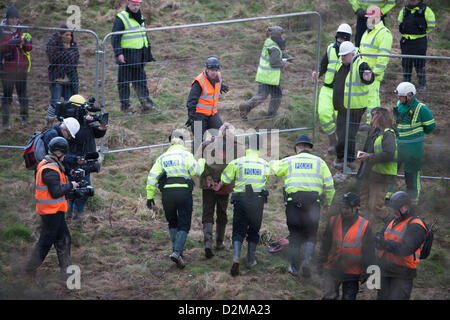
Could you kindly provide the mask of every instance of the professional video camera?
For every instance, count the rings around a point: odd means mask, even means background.
[[[109,120],[109,114],[106,112],[101,112],[101,108],[95,105],[95,98],[93,97],[87,101],[85,105],[81,106],[74,105],[68,102],[58,102],[55,107],[56,111],[56,116],[61,122],[64,118],[73,117],[80,122],[83,121],[85,116],[90,112],[95,114],[90,114],[93,118],[92,122],[98,121],[102,125],[107,125]]]
[[[98,162],[99,155],[98,152],[92,152],[88,153],[84,156],[78,156],[77,159],[80,160],[88,162],[85,164],[78,165],[78,168],[83,170],[85,173],[89,173],[93,172],[98,173],[100,170],[100,165]]]
[[[85,175],[85,171],[86,170],[79,168],[75,170],[74,171],[72,175],[73,176],[75,181],[79,184],[79,187],[71,190],[67,196],[68,200],[79,199],[85,197],[90,197],[94,196],[94,187],[93,187],[84,179]]]

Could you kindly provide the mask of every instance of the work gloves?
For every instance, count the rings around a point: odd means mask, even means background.
[[[155,203],[154,199],[147,199],[147,204],[146,202],[147,208],[151,210],[153,207],[154,205],[155,207]]]
[[[194,111],[189,110],[188,113],[188,119],[185,124],[186,127],[189,127],[194,124],[194,120],[195,121],[197,117],[196,116],[196,112]]]
[[[221,95],[223,93],[227,93],[229,91],[229,87],[226,85],[222,84],[220,90]]]

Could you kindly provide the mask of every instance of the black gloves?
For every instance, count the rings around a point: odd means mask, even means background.
[[[220,93],[227,93],[229,91],[229,87],[226,85],[222,84],[220,89]]]
[[[359,8],[355,13],[356,14],[358,18],[364,18],[366,13],[363,9]]]
[[[147,199],[147,203],[146,204],[148,208],[148,209],[152,209],[153,207],[154,205],[155,207],[155,203],[154,199]]]
[[[185,124],[186,127],[189,127],[194,124],[194,122],[196,118],[196,112],[194,111],[189,110],[188,113],[188,119]]]

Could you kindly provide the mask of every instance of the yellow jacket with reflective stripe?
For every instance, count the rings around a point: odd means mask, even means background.
[[[341,61],[340,57],[337,56],[336,51],[334,47],[334,43],[332,43],[328,46],[327,50],[327,54],[328,62],[327,68],[324,79],[324,83],[329,85],[333,83],[335,74],[338,67],[340,61]]]
[[[280,56],[282,58],[282,52],[280,48],[277,43],[270,38],[267,38],[265,41],[264,46],[261,53],[260,60],[256,76],[255,81],[266,84],[271,85],[279,85],[281,76],[281,68],[272,68],[270,64],[270,60],[269,49],[275,48],[275,49],[279,50]]]
[[[383,162],[377,163],[372,166],[372,170],[376,172],[381,174],[392,175],[397,175],[397,162],[398,154],[397,150],[395,150],[394,159],[393,161],[387,162]],[[383,134],[381,134],[375,139],[374,146],[374,151],[375,153],[379,153],[383,152],[382,143],[384,135],[385,132],[389,131],[393,133],[395,137],[395,132],[394,130],[390,128],[386,128]]]
[[[370,86],[362,82],[359,71],[360,65],[364,62],[362,58],[358,57],[353,63],[352,80],[352,85],[350,105],[350,109],[359,109],[364,108],[368,106],[368,102]],[[348,101],[350,81],[350,71],[345,79],[344,100],[344,104],[345,108],[348,108]],[[337,68],[337,72],[342,66],[342,62],[340,62]]]
[[[389,29],[385,27],[381,20],[372,30],[367,29],[362,36],[359,49],[359,53],[384,54],[390,54],[392,46],[393,38],[391,33]],[[384,73],[389,61],[389,57],[375,57],[363,56],[363,60],[368,63],[369,66],[375,74],[375,81],[383,81]]]
[[[325,161],[319,157],[309,153],[310,152],[299,152],[301,153],[279,160],[274,160],[270,163],[272,172],[277,176],[279,176],[283,178],[285,190],[288,195],[299,191],[317,191],[320,197],[324,192],[327,205],[330,206],[332,202],[335,193],[333,177]]]
[[[202,158],[196,161],[193,155],[183,146],[176,144],[170,147],[165,153],[158,157],[151,169],[148,176],[146,189],[147,191],[147,199],[153,199],[156,186],[161,175],[166,171],[167,178],[174,177],[189,179],[193,176],[200,176],[203,172],[205,165],[205,159]],[[188,188],[188,183],[174,183],[172,184],[166,184],[164,188]]]
[[[427,25],[425,34],[402,34],[402,36],[408,39],[414,40],[419,38],[424,37],[434,29],[436,25],[436,21],[434,12],[427,6],[424,13],[424,17]],[[414,14],[415,12],[420,10],[419,6],[412,9],[410,9],[405,6],[405,8],[399,11],[398,22],[399,25],[403,22],[404,18],[404,10],[406,10],[410,11],[410,14]]]
[[[381,10],[381,11],[384,16],[388,12],[393,8],[394,8],[396,4],[395,0],[349,0],[349,1],[352,6],[354,12],[355,12],[360,8],[366,11],[369,6],[374,5],[378,6]]]
[[[145,25],[144,21],[141,26],[136,20],[130,17],[128,12],[124,10],[116,15],[122,20],[125,30],[126,31],[135,30],[138,32],[125,34],[121,35],[121,40],[120,44],[122,48],[135,49],[141,49],[144,47],[148,47],[148,42],[145,31],[138,31],[145,29]]]
[[[234,179],[235,185],[233,192],[245,192],[245,185],[251,185],[254,192],[260,192],[266,189],[266,183],[270,173],[269,163],[265,160],[259,157],[259,151],[248,149],[245,156],[234,160],[230,162],[222,173],[221,180],[224,184],[230,184]]]

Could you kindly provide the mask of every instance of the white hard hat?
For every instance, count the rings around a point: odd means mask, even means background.
[[[79,123],[75,118],[71,117],[63,119],[63,122],[73,138],[75,138],[76,133],[78,132],[80,128],[80,124]]]
[[[399,84],[396,89],[396,92],[398,96],[406,96],[409,94],[407,93],[412,93],[414,96],[416,93],[416,89],[414,85],[412,83],[408,82],[403,82]]]
[[[346,24],[343,24],[339,25],[339,26],[336,32],[336,33],[340,32],[345,33],[352,35],[352,29],[350,25]]]
[[[340,44],[339,52],[339,56],[345,55],[350,53],[354,53],[356,51],[356,47],[354,46],[352,42],[348,41],[345,41]]]

